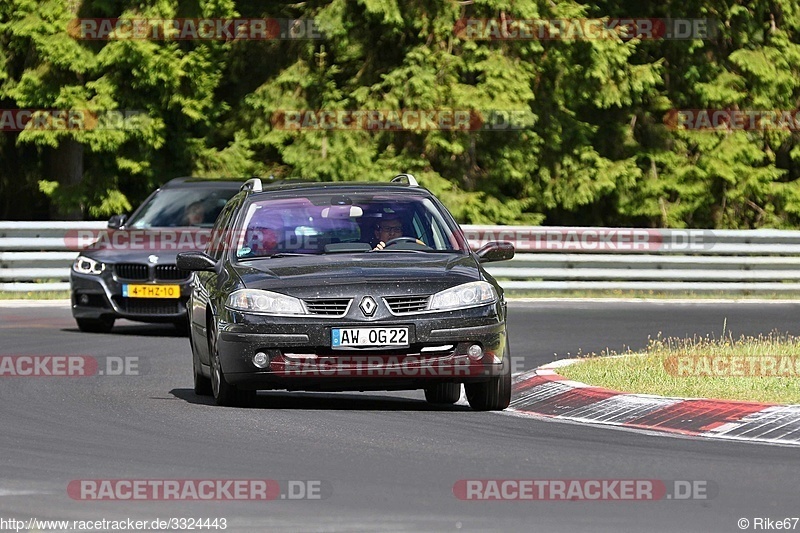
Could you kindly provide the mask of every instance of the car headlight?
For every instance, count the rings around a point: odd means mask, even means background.
[[[254,289],[241,289],[231,293],[228,297],[226,305],[228,308],[245,312],[251,312],[278,315],[302,315],[306,313],[303,303],[299,299],[270,291]]]
[[[106,269],[104,263],[92,259],[84,256],[79,255],[75,260],[72,266],[74,271],[83,274],[88,274],[99,275]]]
[[[464,284],[444,290],[433,295],[430,300],[428,307],[429,310],[447,310],[473,307],[492,303],[496,301],[498,297],[496,292],[493,286],[487,282],[483,281],[477,281]]]

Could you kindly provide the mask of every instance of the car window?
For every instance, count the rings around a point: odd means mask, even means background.
[[[207,254],[216,260],[220,259],[225,251],[229,246],[230,240],[233,238],[232,219],[237,212],[240,202],[235,201],[227,204],[223,209],[214,225],[209,243],[206,249]]]
[[[243,226],[236,245],[236,256],[241,259],[288,253],[313,254],[366,251],[374,248],[378,241],[391,241],[400,240],[409,244],[396,250],[464,252],[463,239],[458,239],[454,234],[457,230],[437,205],[426,196],[409,194],[376,194],[354,193],[346,196],[332,191],[288,198],[257,199],[248,206]]]
[[[212,227],[215,221],[229,199],[237,193],[236,189],[210,188],[183,188],[162,189],[150,198],[133,216],[126,225],[128,228],[139,229],[166,227]]]

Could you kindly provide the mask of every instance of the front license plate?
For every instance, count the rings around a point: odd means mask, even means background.
[[[157,298],[176,299],[180,297],[181,291],[179,285],[144,285],[124,284],[122,287],[123,297],[138,298]]]
[[[407,327],[374,327],[370,328],[332,328],[332,347],[356,347],[379,346],[398,346],[405,347],[409,345],[409,335]]]

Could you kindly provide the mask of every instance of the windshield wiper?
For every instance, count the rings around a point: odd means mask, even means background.
[[[319,254],[302,253],[280,252],[264,256],[262,257],[269,258],[273,258],[294,257],[301,257],[315,255]]]
[[[385,248],[381,250],[371,250],[368,252],[373,253],[396,252],[402,252],[423,253],[429,253],[429,250],[409,249],[402,249],[404,248],[397,249],[391,248]]]
[[[318,255],[318,254],[291,253],[289,252],[280,252],[276,253],[267,255],[244,256],[237,258],[241,261],[251,260],[266,259],[276,258],[291,257],[303,257],[307,256]]]
[[[390,247],[379,250],[369,250],[370,253],[377,252],[409,252],[429,254],[463,254],[464,252],[460,250],[441,250],[430,248],[423,249],[401,248]]]

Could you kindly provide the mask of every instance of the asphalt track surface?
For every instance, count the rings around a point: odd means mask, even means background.
[[[119,321],[112,334],[87,334],[77,331],[67,307],[11,308],[0,306],[0,355],[79,355],[138,358],[139,375],[78,377],[0,377],[0,518],[78,520],[226,517],[229,531],[690,531],[740,531],[737,520],[760,518],[780,519],[800,516],[800,452],[797,448],[655,435],[492,413],[473,412],[462,405],[439,409],[426,405],[422,393],[261,393],[254,408],[220,408],[192,393],[189,343],[170,327]],[[511,302],[509,326],[514,356],[524,360],[519,371],[580,352],[643,347],[650,335],[720,335],[724,320],[734,335],[777,331],[798,334],[798,304],[727,303],[723,304]],[[706,480],[719,490],[713,499],[684,501],[462,501],[453,496],[454,483],[469,479],[619,479]],[[322,481],[325,499],[258,501],[82,501],[69,498],[69,481],[87,479],[252,479]]]

